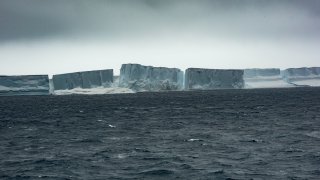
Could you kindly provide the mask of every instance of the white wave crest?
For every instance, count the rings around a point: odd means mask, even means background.
[[[121,94],[132,93],[136,93],[132,90],[127,88],[115,87],[106,88],[104,87],[96,87],[98,88],[93,88],[87,89],[77,88],[69,90],[55,90],[53,94],[56,95],[70,95],[74,94],[87,95],[106,94]]]

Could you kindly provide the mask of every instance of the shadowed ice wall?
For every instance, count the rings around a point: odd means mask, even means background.
[[[185,81],[185,89],[188,90],[196,90],[194,89],[202,90],[219,89],[223,89],[227,88],[236,89],[243,88],[244,86],[244,82],[243,77],[244,71],[242,70],[233,70],[213,69],[212,69],[190,68],[186,70]]]
[[[25,75],[23,76],[0,76],[0,95],[48,95],[49,93],[49,80],[48,75]]]
[[[113,81],[113,71],[112,69],[108,69],[106,70],[89,71],[81,72],[70,73],[64,74],[54,75],[52,80],[53,80],[54,91],[55,90],[64,90],[78,88],[82,88],[86,89],[98,87],[104,86],[102,87],[109,87]]]
[[[173,90],[181,90],[183,87],[183,72],[179,69],[175,68],[155,67],[149,66],[145,66],[138,64],[123,64],[120,71],[120,78],[119,83],[121,87],[126,87],[132,89],[136,91],[152,91]]]
[[[306,67],[303,67],[299,68],[289,68],[283,71],[282,72],[282,77],[289,83],[300,86],[320,86],[320,67],[312,67],[308,68]]]

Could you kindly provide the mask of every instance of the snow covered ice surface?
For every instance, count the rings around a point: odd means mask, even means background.
[[[0,76],[0,95],[48,95],[49,93],[49,80],[48,75],[24,75],[22,76]]]
[[[298,86],[320,86],[320,67],[314,67],[306,68],[308,67],[304,67],[300,68],[290,68],[283,71],[282,72],[282,77],[289,83]]]
[[[280,69],[274,68],[268,68],[264,69],[246,69],[244,70],[244,74],[245,88],[281,88],[294,87],[294,85],[290,84],[282,79]]]
[[[214,69],[213,69],[190,68],[186,70],[185,83],[185,89],[188,90],[200,90],[221,89],[239,89],[244,87],[244,83],[243,78],[244,71],[242,70],[234,70]]]
[[[138,64],[123,64],[120,71],[119,86],[131,89],[138,92],[143,91],[160,91],[179,90],[183,90],[183,73],[180,69],[174,68],[159,67],[145,66]]]

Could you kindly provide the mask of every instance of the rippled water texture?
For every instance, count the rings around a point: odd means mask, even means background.
[[[0,97],[0,179],[252,179],[319,179],[320,175],[320,88],[296,88],[289,89],[233,90],[190,92],[146,93],[115,95],[71,96],[48,96]]]

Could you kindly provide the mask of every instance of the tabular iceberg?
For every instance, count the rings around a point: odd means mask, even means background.
[[[304,67],[300,68],[290,68],[283,71],[282,72],[282,77],[289,83],[298,86],[320,86],[320,67],[312,67],[310,68]]]
[[[120,71],[119,86],[124,87],[131,89],[135,91],[157,91],[178,90],[182,90],[183,86],[183,73],[180,69],[174,68],[159,67],[145,66],[138,64],[123,64]]]
[[[244,82],[243,77],[244,71],[242,70],[234,70],[214,69],[213,69],[190,68],[186,70],[185,81],[185,89],[188,90],[201,90],[222,89],[239,89],[244,87]]]
[[[52,78],[54,90],[68,90],[78,88],[87,89],[99,87],[110,87],[113,82],[113,71],[112,69],[108,69],[106,70],[88,71],[71,73],[55,75],[53,75],[53,80]]]
[[[0,95],[49,95],[49,80],[48,75],[26,75],[22,76],[0,76]]]
[[[294,86],[290,84],[283,80],[281,76],[281,72],[280,69],[276,68],[272,68],[260,69],[254,68],[256,69],[245,69],[244,71],[244,75],[245,87],[248,88],[278,88],[291,87]]]

